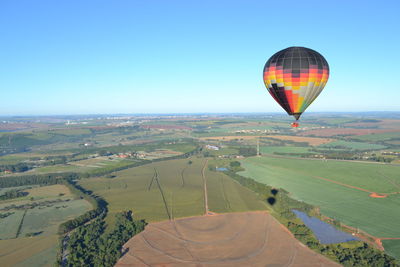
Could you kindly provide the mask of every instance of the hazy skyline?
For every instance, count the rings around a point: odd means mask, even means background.
[[[336,111],[399,111],[400,88],[397,82],[400,38],[397,15],[400,5],[397,1],[277,1],[192,1],[16,1],[2,0],[0,4],[0,88],[2,95],[0,115],[81,114],[112,113],[169,113],[260,112],[284,112],[268,93],[263,84],[262,71],[266,61],[273,53],[290,46],[304,46],[319,51],[329,62],[331,74],[327,85],[317,100],[305,112]]]

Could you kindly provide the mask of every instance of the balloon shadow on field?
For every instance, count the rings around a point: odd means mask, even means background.
[[[275,189],[272,189],[271,192],[271,194],[274,196],[272,197],[267,198],[267,201],[271,206],[275,204],[276,202],[276,198],[274,197],[278,194],[279,190]]]

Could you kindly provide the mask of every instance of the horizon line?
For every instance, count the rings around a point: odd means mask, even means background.
[[[155,113],[151,112],[125,113],[84,113],[70,114],[66,113],[62,114],[33,114],[11,115],[0,115],[0,118],[7,118],[30,117],[46,117],[79,116],[141,116],[155,116],[153,115],[162,116],[175,116],[179,115],[183,116],[194,115],[238,115],[255,114],[259,115],[266,114],[280,115],[284,115],[291,116],[282,112],[275,111],[273,112],[173,112],[169,113],[165,112]],[[400,113],[400,110],[396,111],[386,111],[378,110],[380,111],[373,110],[368,111],[310,111],[305,114],[318,114],[325,113],[336,114],[373,113]]]

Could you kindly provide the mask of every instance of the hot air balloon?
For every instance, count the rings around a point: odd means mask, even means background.
[[[263,73],[263,77],[265,85],[271,95],[289,115],[294,116],[296,120],[291,127],[299,127],[298,120],[302,114],[307,108],[318,96],[326,85],[329,75],[329,65],[323,56],[317,52],[311,49],[303,47],[289,47],[276,53],[266,62]]]

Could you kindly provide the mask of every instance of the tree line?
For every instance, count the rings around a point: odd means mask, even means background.
[[[12,199],[21,197],[26,196],[30,193],[26,192],[25,192],[21,190],[13,189],[15,190],[10,190],[5,192],[4,194],[0,196],[0,200]]]
[[[48,185],[59,184],[64,183],[65,180],[70,180],[79,179],[79,175],[76,173],[50,173],[48,174],[42,174],[40,175],[36,174],[20,176],[14,176],[2,177],[0,180],[0,188],[14,187],[28,185]]]

